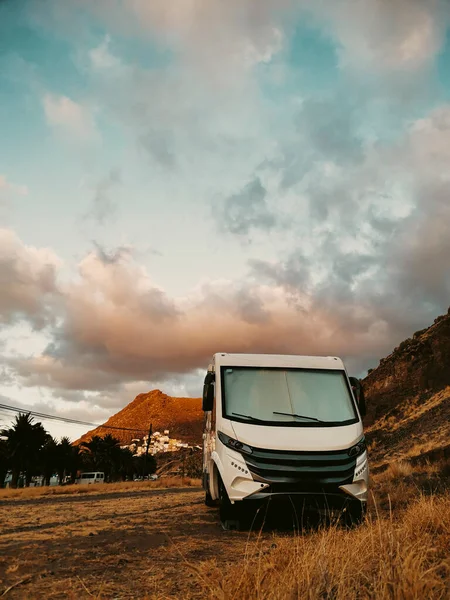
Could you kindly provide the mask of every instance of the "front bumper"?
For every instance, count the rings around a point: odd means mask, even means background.
[[[234,475],[229,479],[228,493],[232,502],[246,499],[259,500],[284,496],[293,498],[304,503],[323,504],[327,506],[345,506],[350,501],[367,502],[368,496],[369,476],[367,451],[357,457],[349,457],[348,451],[328,452],[302,452],[256,449],[250,454],[243,454],[227,449],[226,458]]]

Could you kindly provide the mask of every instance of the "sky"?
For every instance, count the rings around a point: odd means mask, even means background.
[[[176,396],[201,396],[202,377],[214,352],[258,352],[341,356],[352,374],[362,376],[407,337],[430,324],[450,306],[450,3],[446,0],[99,0],[0,0],[0,403],[100,424],[142,392],[157,388]],[[53,435],[75,438],[87,428],[43,422]],[[0,424],[10,421],[0,410]]]

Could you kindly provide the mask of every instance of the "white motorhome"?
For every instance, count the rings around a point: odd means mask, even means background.
[[[219,505],[223,528],[238,527],[242,508],[251,506],[250,501],[263,501],[275,496],[287,496],[322,512],[331,508],[341,510],[354,522],[362,521],[368,497],[369,474],[367,454],[362,421],[365,411],[362,390],[359,381],[348,376],[342,360],[336,357],[217,353],[208,367],[203,390],[203,409],[205,413],[203,441],[203,486],[205,490],[205,502],[208,506]]]
[[[85,473],[81,473],[80,477],[78,478],[77,483],[81,484],[85,484],[104,483],[105,477],[104,473],[102,472],[83,472]]]

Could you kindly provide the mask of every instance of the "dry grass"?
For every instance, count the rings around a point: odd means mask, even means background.
[[[101,494],[113,492],[147,491],[152,489],[194,487],[199,487],[202,482],[198,479],[176,477],[161,477],[155,481],[127,482],[122,482],[107,484],[75,485],[61,486],[48,486],[13,489],[9,488],[5,489],[0,489],[0,499],[18,498],[23,499],[50,496],[60,496],[84,494]]]
[[[249,544],[246,555],[239,563],[224,571],[222,564],[211,562],[203,564],[199,574],[205,597],[223,600],[237,599],[242,600],[259,599],[263,600],[296,599],[362,600],[372,598],[379,600],[418,600],[449,598],[450,562],[448,550],[450,541],[450,498],[422,498],[412,503],[398,521],[390,517],[370,520],[357,530],[347,531],[333,527],[324,528],[310,535],[302,535],[261,539],[255,544]]]
[[[400,460],[389,464],[386,476],[391,479],[396,479],[400,477],[407,477],[413,474],[413,467],[408,461],[404,460]]]
[[[368,518],[361,527],[351,530],[330,526],[303,532],[269,530],[242,532],[223,532],[220,528],[217,511],[204,506],[201,492],[194,489],[180,489],[182,483],[176,478],[147,482],[98,486],[77,486],[77,492],[66,496],[12,497],[0,499],[0,509],[4,516],[0,548],[0,593],[12,585],[7,598],[101,598],[165,600],[169,598],[224,600],[369,600],[438,600],[450,597],[450,496],[445,491],[447,462],[416,465],[401,461],[373,477],[373,497]],[[441,490],[433,495],[435,482],[440,482]],[[19,492],[43,491],[38,488]],[[157,484],[168,488],[152,489]]]
[[[429,397],[417,396],[404,401],[400,404],[390,413],[380,418],[365,430],[368,437],[372,466],[377,467],[384,467],[395,461],[406,459],[411,460],[449,445],[450,433],[450,387],[447,387],[439,392]]]

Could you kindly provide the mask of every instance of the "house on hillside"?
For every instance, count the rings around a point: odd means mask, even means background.
[[[188,444],[178,439],[170,437],[170,430],[166,428],[163,432],[155,431],[150,437],[145,435],[142,439],[134,438],[129,445],[121,446],[122,448],[126,448],[133,452],[134,456],[141,456],[147,452],[151,455],[155,455],[160,453],[175,452],[183,448],[189,448]]]

